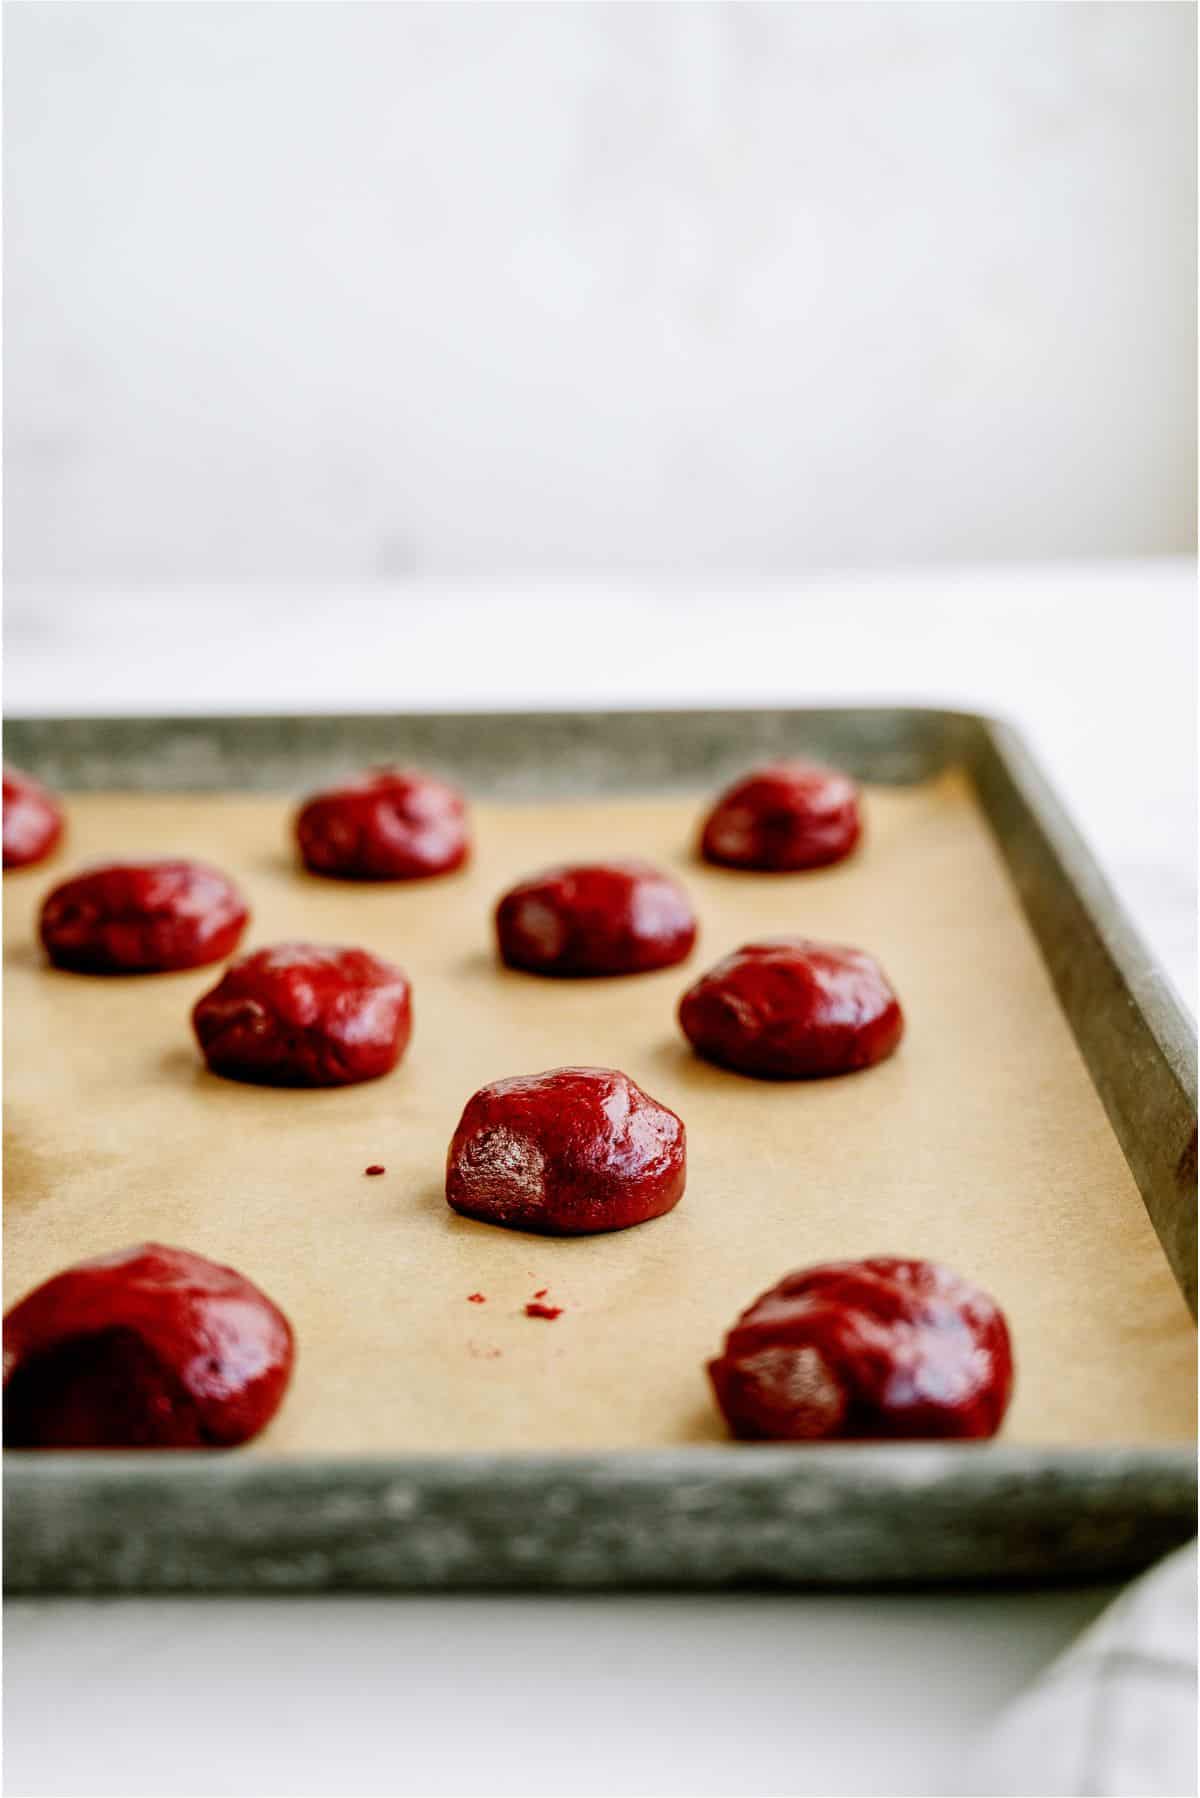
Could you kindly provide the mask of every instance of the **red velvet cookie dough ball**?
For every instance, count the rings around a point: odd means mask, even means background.
[[[62,810],[56,798],[29,774],[7,766],[3,772],[3,868],[17,868],[36,864],[50,854],[60,840],[64,826]]]
[[[290,1378],[294,1356],[292,1331],[284,1314],[240,1273],[183,1250],[146,1244],[77,1264],[53,1277],[21,1300],[4,1318],[4,1442],[15,1448],[227,1448],[256,1436],[275,1414]]]
[[[386,1075],[399,1061],[411,1034],[411,994],[408,979],[398,968],[361,949],[289,942],[255,951],[230,966],[216,986],[199,1000],[192,1013],[193,1027],[209,1069],[228,1078],[254,1084],[308,1088],[348,1085]]]
[[[449,1147],[446,1184],[447,1203],[466,1216],[516,1229],[552,1235],[574,1235],[619,1230],[672,1210],[683,1194],[686,1176],[685,1128],[681,1120],[619,1071],[601,1068],[571,1067],[500,1080],[479,1090],[468,1103]]]
[[[904,1029],[900,1004],[878,962],[864,951],[783,936],[742,947],[719,962],[684,993],[678,1013],[682,1030],[700,1056],[725,1068],[763,1078],[805,1078],[834,1075],[865,1068],[886,1058],[897,1047]]]
[[[508,966],[551,976],[608,976],[644,972],[673,965],[688,956],[695,942],[697,923],[690,899],[678,880],[637,859],[554,867],[517,884],[498,903],[495,920],[500,956]]]
[[[217,870],[195,861],[167,860],[147,863],[121,862],[91,868],[53,889],[41,908],[40,937],[50,961],[57,967],[83,973],[118,974],[183,970],[221,960],[234,951],[249,917],[247,905],[233,882]]]
[[[316,874],[351,880],[408,880],[440,875],[461,867],[470,853],[465,798],[456,787],[436,777],[419,771],[377,768],[344,785],[312,796],[301,808],[295,825],[303,865]]]
[[[815,1267],[789,1275],[746,1310],[728,1333],[722,1354],[707,1366],[716,1398],[734,1436],[749,1440],[988,1438],[998,1430],[1010,1398],[1013,1368],[1010,1340],[1004,1316],[989,1296],[946,1267],[923,1260],[878,1257]]]
[[[852,852],[862,832],[857,784],[844,773],[808,761],[794,760],[765,766],[746,775],[721,795],[702,828],[701,853],[710,862],[737,869],[774,872],[797,871],[834,863]]]

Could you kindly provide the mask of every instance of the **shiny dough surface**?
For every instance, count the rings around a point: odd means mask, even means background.
[[[694,860],[694,836],[707,796],[474,806],[476,852],[469,870],[432,881],[367,887],[311,878],[296,868],[289,841],[290,802],[281,796],[69,795],[70,853],[6,878],[6,1304],[71,1261],[150,1238],[232,1264],[277,1300],[297,1331],[297,1374],[273,1425],[243,1453],[266,1456],[500,1449],[612,1449],[725,1439],[702,1369],[737,1313],[787,1271],[814,1262],[884,1253],[941,1259],[990,1292],[1007,1312],[1015,1346],[1016,1393],[999,1441],[1070,1445],[1183,1440],[1194,1435],[1194,1332],[982,817],[957,774],[917,788],[866,790],[864,844],[850,860],[822,871],[772,877],[721,871]],[[215,970],[110,980],[49,971],[33,940],[37,905],[52,885],[93,859],[193,855],[231,873],[253,906],[244,949],[291,937],[361,945],[399,964],[414,981],[414,1038],[395,1073],[354,1088],[300,1093],[238,1086],[203,1071],[187,1017]],[[687,1122],[688,1191],[671,1214],[616,1235],[549,1242],[456,1217],[443,1201],[445,1151],[467,1097],[487,1080],[572,1063],[616,1065]],[[868,948],[889,972],[906,1010],[908,1033],[894,1058],[861,1074],[803,1084],[755,1082],[704,1064],[690,1053],[673,1016],[678,997],[704,968],[744,941],[792,932]],[[698,947],[685,964],[632,978],[558,983],[499,968],[494,955],[491,906],[507,885],[550,862],[634,855],[660,863],[683,878],[701,914]],[[527,1318],[523,1307],[542,1289],[559,1318]]]

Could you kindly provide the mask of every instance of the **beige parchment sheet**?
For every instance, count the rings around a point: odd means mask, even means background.
[[[408,886],[354,886],[306,877],[290,860],[287,801],[264,796],[74,796],[68,845],[49,867],[6,877],[6,1303],[72,1261],[148,1238],[186,1247],[240,1268],[286,1308],[298,1336],[297,1374],[283,1408],[252,1454],[632,1447],[723,1439],[701,1368],[738,1310],[791,1267],[878,1252],[940,1257],[989,1288],[1010,1317],[1019,1372],[1006,1437],[1035,1444],[1179,1441],[1194,1434],[1194,1332],[988,834],[963,781],[951,775],[919,789],[870,791],[864,849],[839,869],[767,878],[704,869],[690,855],[698,804],[677,799],[476,807],[477,857],[466,874]],[[254,907],[246,947],[291,937],[360,944],[400,963],[414,980],[415,1032],[407,1057],[388,1079],[334,1092],[283,1092],[230,1084],[204,1072],[190,1033],[188,1010],[219,972],[101,980],[46,969],[33,942],[37,908],[48,887],[88,860],[194,854],[233,873]],[[520,1235],[455,1217],[443,1202],[444,1151],[467,1096],[488,1079],[569,1063],[618,1065],[685,1118],[689,1144],[688,1192],[672,1215],[617,1235],[564,1241]],[[714,1069],[691,1057],[673,1019],[677,996],[704,966],[753,936],[789,930],[866,947],[882,958],[906,1006],[908,1033],[896,1057],[873,1071],[819,1083],[763,1084]],[[690,963],[654,975],[594,982],[553,982],[501,970],[493,959],[490,906],[511,879],[560,859],[636,853],[675,867],[693,892],[703,928]],[[523,1305],[542,1287],[564,1313],[554,1322],[526,1319]]]

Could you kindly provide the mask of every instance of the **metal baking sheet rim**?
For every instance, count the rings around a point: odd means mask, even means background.
[[[8,1592],[262,1591],[781,1586],[848,1587],[1091,1578],[1136,1570],[1196,1532],[1196,1454],[1192,1445],[1067,1451],[1000,1444],[700,1447],[605,1455],[407,1457],[379,1460],[113,1455],[5,1455],[5,1582]],[[1177,1279],[1195,1310],[1196,1047],[1194,1029],[1021,740],[1008,726],[972,714],[902,707],[846,707],[821,710],[355,716],[344,718],[25,719],[7,725],[7,754],[66,789],[129,783],[158,788],[301,785],[305,754],[346,766],[399,753],[423,755],[495,792],[539,786],[537,766],[590,788],[706,784],[760,754],[802,750],[836,756],[863,777],[905,782],[960,762],[970,773],[1068,1016]]]

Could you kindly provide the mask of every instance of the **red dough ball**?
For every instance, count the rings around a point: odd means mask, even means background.
[[[1004,1316],[990,1297],[951,1270],[930,1261],[877,1257],[855,1262],[836,1262],[790,1274],[743,1313],[727,1336],[723,1352],[707,1366],[717,1400],[733,1434],[741,1438],[774,1440],[979,1438],[996,1434],[1009,1402],[1014,1372],[1010,1339]]]
[[[338,878],[362,880],[406,880],[441,875],[463,866],[470,852],[465,798],[456,787],[436,777],[416,771],[376,768],[340,787],[314,795],[301,808],[295,825],[303,865],[316,874]]]
[[[672,1210],[682,1196],[686,1178],[686,1129],[677,1115],[647,1095],[623,1073],[605,1068],[567,1067],[538,1074],[503,1079],[482,1088],[469,1101],[449,1146],[445,1195],[452,1208],[466,1216],[512,1228],[552,1235],[574,1235],[619,1230]]]
[[[552,976],[604,976],[637,973],[667,967],[684,959],[694,946],[697,924],[688,894],[674,878],[641,861],[623,861],[551,868],[512,887],[499,902],[495,920],[501,959],[511,967]]]
[[[4,1442],[16,1448],[196,1448],[233,1446],[257,1435],[276,1412],[288,1383],[294,1360],[293,1334],[285,1315],[256,1287],[235,1271],[183,1250],[146,1244],[80,1263],[60,1273],[23,1298],[4,1318]]]
[[[43,903],[39,934],[50,961],[57,967],[83,973],[118,974],[183,970],[221,960],[234,951],[250,916],[244,899],[231,880],[217,870],[195,861],[168,860],[145,863],[115,863],[94,867],[56,887]]]
[[[5,767],[3,773],[3,867],[18,868],[38,863],[51,853],[62,836],[64,820],[60,804],[52,794],[31,776],[15,768]]]
[[[899,1002],[877,961],[864,951],[781,936],[745,946],[724,958],[685,992],[677,1012],[684,1033],[700,1056],[734,1071],[764,1078],[806,1078],[839,1074],[868,1067],[890,1055],[902,1038],[904,1023]]]
[[[704,824],[700,849],[705,860],[732,868],[772,872],[805,870],[838,861],[853,851],[862,833],[858,785],[846,774],[811,762],[796,760],[769,765],[749,773],[722,794]]]
[[[401,970],[361,949],[288,942],[251,953],[230,966],[219,981],[194,1007],[191,1021],[209,1069],[228,1078],[263,1085],[311,1088],[352,1084],[385,1075],[397,1064],[408,1042],[412,1024],[410,984]]]

